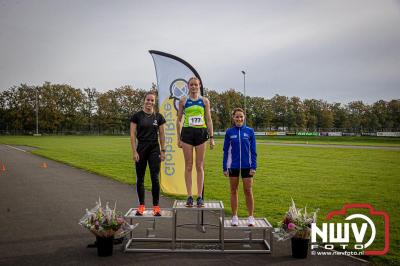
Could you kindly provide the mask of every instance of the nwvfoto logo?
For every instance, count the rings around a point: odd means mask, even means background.
[[[311,243],[311,249],[317,248],[317,236],[320,237],[326,249],[333,249],[335,244],[337,244],[344,249],[349,246],[350,236],[350,231],[356,242],[353,249],[360,250],[364,250],[364,255],[385,255],[389,250],[389,215],[383,211],[375,211],[372,205],[368,204],[346,204],[341,210],[333,211],[326,216],[326,220],[331,220],[332,217],[337,216],[345,216],[348,209],[369,209],[369,216],[379,216],[383,217],[385,224],[384,234],[385,238],[385,245],[382,250],[366,249],[374,243],[376,235],[376,227],[371,218],[363,214],[353,214],[348,216],[343,220],[347,221],[351,221],[355,219],[359,219],[363,220],[360,228],[356,222],[332,223],[322,223],[322,228],[319,228],[316,223],[311,223]],[[366,234],[368,227],[371,232],[369,239],[365,239]]]
[[[183,97],[187,97],[189,91],[188,89],[188,85],[186,80],[181,78],[178,78],[171,83],[170,88],[170,99],[174,99],[174,106],[177,112],[179,108],[179,100]]]

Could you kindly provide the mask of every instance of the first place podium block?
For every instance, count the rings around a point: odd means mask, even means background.
[[[222,252],[224,249],[224,231],[223,227],[224,213],[224,206],[222,201],[204,201],[204,207],[198,207],[195,205],[192,207],[186,207],[186,201],[182,200],[176,200],[173,205],[173,209],[175,212],[175,216],[174,221],[176,229],[174,238],[176,243],[181,243],[180,248],[176,247],[176,251],[204,252],[212,250],[214,252]],[[201,232],[206,233],[206,227],[213,227],[218,228],[219,233],[218,238],[211,238],[207,239],[203,238],[178,238],[176,234],[177,228],[187,227],[190,226],[195,226]],[[183,216],[183,212],[184,213],[194,216],[197,216],[197,223],[178,224],[178,217]],[[218,216],[218,220],[216,224],[204,223],[204,216],[205,212],[215,212]],[[190,249],[182,248],[183,243],[192,243],[191,247]]]

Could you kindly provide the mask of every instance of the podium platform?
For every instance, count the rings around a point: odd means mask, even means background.
[[[174,210],[170,208],[162,208],[160,212],[162,216],[153,216],[152,209],[146,209],[141,217],[136,215],[137,208],[130,208],[124,216],[130,223],[132,225],[137,221],[139,225],[148,225],[145,229],[145,236],[141,237],[134,237],[135,230],[131,231],[129,240],[124,245],[124,251],[151,252],[157,252],[173,250],[175,245],[173,239],[175,232],[175,225],[171,222],[171,232],[170,236],[166,237],[156,237],[155,233],[157,228],[156,223],[164,220],[171,221],[175,218]],[[165,247],[162,248],[146,245],[141,245],[137,247],[133,246],[136,241],[137,243],[144,242],[154,242],[171,243]]]
[[[204,207],[186,207],[186,201],[180,200],[176,200],[171,208],[161,208],[161,216],[153,216],[151,210],[146,210],[143,216],[135,216],[136,208],[130,208],[124,217],[132,224],[138,222],[139,225],[130,234],[129,238],[123,246],[125,252],[203,252],[248,253],[270,253],[272,248],[270,244],[272,237],[272,227],[266,218],[256,218],[256,224],[253,226],[247,226],[247,219],[239,219],[239,226],[232,226],[230,219],[225,221],[224,206],[222,201],[204,201]],[[164,236],[156,236],[158,227],[163,230]],[[226,237],[227,234],[235,236],[233,237]],[[260,235],[258,238],[253,235]],[[141,226],[142,230],[138,230]],[[166,230],[169,226],[170,230]]]

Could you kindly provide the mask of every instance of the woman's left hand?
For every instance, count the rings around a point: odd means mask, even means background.
[[[250,175],[254,176],[256,174],[256,170],[255,169],[251,169],[250,171]]]

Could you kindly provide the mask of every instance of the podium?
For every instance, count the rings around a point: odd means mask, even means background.
[[[174,210],[170,208],[161,208],[161,216],[153,216],[152,210],[145,210],[142,216],[136,216],[136,208],[130,208],[124,216],[126,220],[130,221],[131,226],[136,222],[138,222],[138,225],[146,225],[149,227],[145,228],[145,237],[134,237],[135,229],[129,233],[129,238],[123,248],[125,252],[129,251],[144,252],[157,252],[168,251],[173,250],[175,246],[173,237],[175,234],[175,225],[171,222],[175,217]],[[156,237],[155,233],[157,228],[156,224],[163,221],[169,221],[171,224],[171,231],[170,236]],[[143,245],[143,243],[168,243],[170,244],[162,248],[152,245]],[[134,245],[137,243],[139,245]]]
[[[254,226],[247,226],[247,219],[239,219],[239,226],[232,226],[230,219],[225,221],[224,206],[222,201],[204,201],[204,207],[186,207],[186,201],[182,200],[175,200],[172,208],[161,208],[161,216],[153,216],[151,210],[146,210],[143,216],[136,216],[136,208],[130,208],[124,217],[132,224],[136,223],[140,224],[134,230],[130,232],[129,239],[124,243],[123,248],[125,252],[199,252],[232,253],[271,253],[272,231],[272,227],[266,218],[255,218],[256,222]],[[226,237],[227,234],[235,236],[233,237]],[[255,235],[261,235],[261,237],[255,237]],[[185,236],[179,236],[180,233]],[[207,219],[207,223],[203,222]],[[214,220],[213,224],[210,220]]]

